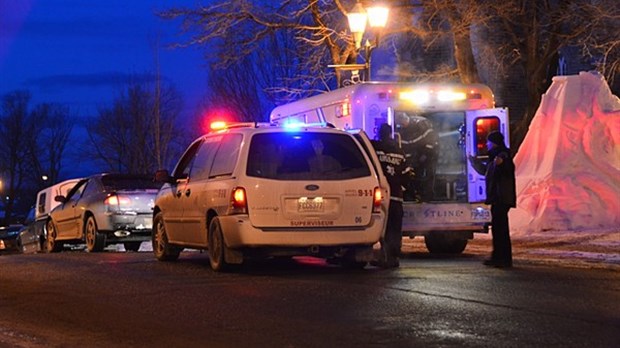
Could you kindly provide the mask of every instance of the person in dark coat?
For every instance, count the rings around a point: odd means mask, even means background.
[[[404,151],[408,165],[412,167],[416,175],[405,193],[405,200],[422,201],[429,201],[433,199],[433,194],[435,174],[438,157],[439,143],[438,134],[433,128],[432,123],[424,117],[415,115],[411,116],[403,114],[399,119],[401,142],[403,151]]]
[[[487,135],[487,146],[489,158],[487,165],[485,176],[486,184],[486,197],[485,204],[491,204],[492,232],[493,249],[491,258],[484,262],[485,265],[504,268],[507,267],[512,267],[512,255],[508,215],[509,209],[516,206],[515,166],[510,155],[510,150],[505,146],[504,137],[499,131],[493,131]]]
[[[402,187],[407,186],[409,179],[413,174],[411,167],[406,165],[405,156],[402,150],[391,136],[392,129],[389,125],[384,123],[380,126],[378,135],[379,137],[378,141],[373,141],[372,143],[381,165],[383,172],[387,179],[390,187],[390,200],[388,212],[387,224],[385,235],[381,240],[381,245],[380,258],[372,264],[386,268],[394,268],[399,267],[399,256],[402,245],[403,195]]]

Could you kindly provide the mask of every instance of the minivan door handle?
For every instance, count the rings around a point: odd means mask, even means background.
[[[185,192],[185,196],[188,197],[189,197],[191,193],[191,189],[187,189]]]

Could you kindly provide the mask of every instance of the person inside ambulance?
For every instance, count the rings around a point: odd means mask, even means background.
[[[399,256],[402,245],[403,196],[403,192],[402,187],[408,186],[411,177],[413,173],[411,168],[406,163],[405,156],[398,144],[392,137],[392,127],[385,123],[379,127],[378,140],[373,141],[372,144],[377,155],[383,171],[388,181],[390,188],[390,201],[388,211],[388,217],[386,229],[384,237],[380,240],[381,246],[380,253],[376,260],[371,264],[384,268],[395,268],[399,267]]]
[[[333,157],[323,153],[324,149],[324,146],[322,141],[318,139],[311,140],[311,144],[314,152],[313,156],[309,158],[308,163],[311,171],[314,172],[323,173],[321,174],[339,172],[341,169],[340,163]]]
[[[417,115],[410,116],[403,112],[398,119],[398,124],[402,147],[406,157],[408,165],[412,167],[416,175],[415,178],[405,192],[405,200],[410,201],[428,201],[432,200],[435,175],[438,157],[439,143],[439,137],[432,124],[427,118]]]

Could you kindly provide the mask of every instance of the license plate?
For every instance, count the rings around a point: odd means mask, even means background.
[[[479,208],[472,209],[471,212],[471,219],[475,221],[485,221],[490,220],[491,216],[491,214],[489,210],[483,208],[477,207]]]
[[[324,205],[323,198],[321,197],[307,198],[309,197],[302,197],[298,199],[298,212],[302,213],[315,212],[324,212]]]

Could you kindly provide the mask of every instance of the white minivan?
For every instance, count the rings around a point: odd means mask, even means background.
[[[300,125],[286,127],[256,123],[244,123],[227,126],[200,137],[189,146],[170,175],[166,170],[156,172],[156,179],[164,182],[155,201],[152,239],[154,254],[159,261],[176,260],[183,248],[207,249],[211,266],[216,271],[223,270],[230,264],[241,264],[245,258],[258,257],[310,255],[337,260],[348,266],[362,267],[372,259],[372,247],[382,237],[386,221],[388,186],[368,139],[363,133],[352,133],[327,127]]]

